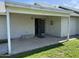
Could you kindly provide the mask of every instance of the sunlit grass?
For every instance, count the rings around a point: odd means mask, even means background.
[[[50,58],[55,57],[62,57],[60,58],[65,57],[74,57],[78,58],[79,56],[79,40],[77,39],[75,40],[73,40],[63,43],[63,46],[58,47],[50,49],[46,51],[42,51],[42,52],[34,54],[30,56],[27,57],[36,58],[37,56],[37,58],[42,57],[52,57]],[[28,56],[24,56],[26,57]]]

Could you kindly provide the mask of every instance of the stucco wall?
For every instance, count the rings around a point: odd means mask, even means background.
[[[0,16],[0,39],[6,39],[7,35],[6,32],[7,34],[6,23],[6,16]]]
[[[31,17],[31,16],[20,14],[11,14],[11,19],[10,17],[11,21],[11,38],[14,38],[19,37],[23,35],[34,35],[35,31],[34,29],[35,29],[34,25],[34,21]]]
[[[77,21],[76,26],[77,30],[76,28],[77,34],[79,34],[79,17],[77,17],[76,20]]]
[[[77,17],[71,17],[70,20],[70,35],[76,35],[77,33]]]
[[[68,19],[70,18],[66,17],[61,17],[61,37],[67,36],[68,32]]]
[[[68,28],[68,17],[60,17],[52,16],[54,17],[40,16],[32,15],[18,14],[9,14],[11,15],[10,19],[11,19],[10,23],[11,22],[10,26],[11,24],[11,38],[20,37],[22,35],[35,35],[35,26],[34,19],[37,18],[44,18],[45,20],[45,33],[50,35],[57,36],[63,36],[61,37],[66,36],[67,36],[68,30],[67,32]],[[5,16],[0,16],[0,39],[5,39],[7,37],[6,24],[6,20]],[[73,26],[75,27],[74,24],[75,21],[74,20],[70,22],[73,23],[71,25],[72,29],[70,30],[72,30],[71,34],[74,34],[75,32],[76,31],[73,31],[77,29],[73,29],[72,25]],[[53,24],[51,26],[51,20]],[[78,25],[77,27],[79,28]]]
[[[11,14],[11,19],[10,17],[11,21],[10,20],[11,24],[11,38],[15,38],[25,35],[30,36],[34,36],[35,34],[35,18],[43,18],[41,19],[45,18],[44,19],[48,17],[44,16],[32,15],[18,14]]]
[[[68,34],[68,28],[69,24],[68,26],[68,20],[69,18],[67,17],[61,17],[61,37],[67,36]],[[77,26],[76,28],[77,24],[77,18],[75,17],[70,17],[70,30],[70,35],[76,35],[77,33]]]
[[[46,29],[45,27],[46,31],[46,35],[47,34],[54,36],[60,36],[61,32],[61,18],[59,17],[49,17],[46,21]],[[51,26],[51,21],[53,21],[53,24]]]
[[[34,23],[35,18],[41,18],[45,20],[45,33],[48,34],[56,36],[60,36],[61,26],[61,21],[60,17],[53,17],[43,16],[33,15],[29,15],[15,14],[11,14],[11,36],[12,38],[21,36],[22,35],[35,35],[35,21]],[[50,25],[50,21],[53,20],[53,25]]]

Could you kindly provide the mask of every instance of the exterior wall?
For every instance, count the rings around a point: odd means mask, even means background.
[[[61,17],[61,37],[63,37],[67,36],[68,32],[68,19],[70,18],[66,17]]]
[[[68,32],[68,28],[69,24],[68,26],[68,20],[69,18],[67,17],[61,17],[61,37],[63,37],[67,36]],[[70,31],[70,36],[73,35],[79,34],[77,32],[78,29],[77,28],[79,28],[79,27],[77,27],[77,23],[78,25],[77,21],[78,23],[77,18],[78,17],[70,17]]]
[[[45,33],[51,35],[56,36],[60,36],[61,31],[60,33],[61,29],[61,18],[59,17],[54,17],[56,16],[52,17],[41,16],[35,15],[30,15],[16,14],[11,14],[11,36],[12,38],[19,37],[22,35],[33,35],[34,37],[35,33],[35,24],[34,19],[37,18],[41,18],[45,20]],[[53,25],[50,25],[50,21],[52,20],[53,21]],[[18,24],[18,22],[19,22],[19,23]]]
[[[35,34],[35,26],[34,19],[36,18],[40,18],[45,19],[45,33],[51,35],[56,36],[60,36],[61,32],[61,18],[59,17],[51,17],[39,16],[31,15],[17,14],[10,14],[11,16],[10,17],[11,21],[10,19],[11,31],[11,38],[15,38],[19,37],[23,35],[30,35],[34,36]],[[6,39],[7,38],[7,34],[6,21],[6,16],[0,16],[0,39]],[[53,23],[51,26],[50,22],[52,19]]]
[[[54,17],[48,17],[50,18],[46,20],[46,25],[45,30],[46,28],[46,34],[54,36],[60,36],[61,34],[61,17],[57,17],[53,16]],[[53,24],[51,26],[51,21],[53,21]]]
[[[76,17],[76,22],[77,20],[76,27],[76,34],[78,34],[79,36],[79,17]]]
[[[7,34],[5,33],[7,33],[6,22],[6,16],[0,16],[0,39],[6,39],[7,38]]]
[[[33,36],[35,33],[34,21],[31,17],[31,16],[20,14],[11,14],[11,38],[21,37],[23,35],[28,35]]]
[[[62,37],[67,36],[68,30],[67,32],[68,28],[68,17],[60,17],[52,16],[54,17],[49,17],[45,16],[47,17],[43,16],[30,15],[20,14],[11,14],[11,19],[10,17],[11,21],[9,22],[11,22],[10,26],[11,24],[11,38],[14,38],[19,37],[23,35],[33,35],[34,37],[35,33],[35,25],[34,21],[35,23],[34,19],[36,18],[40,18],[45,19],[45,33],[53,36],[61,36]],[[6,20],[5,16],[0,16],[0,39],[6,39],[7,35],[6,26]],[[71,24],[70,28],[73,28],[69,31],[71,31],[71,35],[73,35],[75,33],[76,29],[75,28],[76,24],[74,22],[76,21],[72,20],[74,21],[71,20]],[[54,24],[51,24],[51,20],[52,22]],[[74,26],[74,30],[73,27],[72,26]],[[79,28],[77,25],[78,28],[77,31]]]
[[[10,23],[11,21],[11,38],[15,38],[23,36],[30,36],[28,37],[32,36],[35,36],[35,18],[43,18],[41,19],[45,18],[43,19],[47,18],[44,16],[32,15],[18,14],[13,14],[12,12],[11,16],[10,20],[11,19]]]
[[[70,20],[70,35],[76,35],[77,33],[77,17],[71,17]]]

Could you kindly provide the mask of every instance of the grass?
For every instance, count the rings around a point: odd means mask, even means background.
[[[61,43],[54,45],[47,46],[42,48],[38,49],[28,52],[26,52],[14,55],[13,55],[9,57],[13,57],[14,59],[14,57],[19,58],[79,58],[79,40],[77,39],[69,41],[62,43]]]

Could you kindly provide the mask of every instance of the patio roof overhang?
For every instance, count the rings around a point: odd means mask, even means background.
[[[71,15],[72,16],[74,16],[79,17],[79,14],[73,12]]]
[[[11,2],[6,2],[5,6],[6,4],[6,10],[10,12],[11,13],[17,13],[28,14],[41,15],[54,16],[69,16],[71,12],[69,11],[59,9],[53,8],[52,9],[48,8],[42,7],[31,5],[23,4]]]
[[[11,13],[17,13],[28,14],[41,15],[54,16],[69,16],[69,14],[67,13],[56,12],[52,11],[53,12],[49,11],[40,10],[36,10],[28,8],[22,8],[12,7],[8,6],[10,7],[7,7],[7,10]]]

